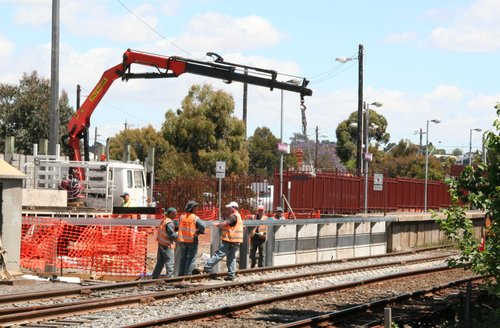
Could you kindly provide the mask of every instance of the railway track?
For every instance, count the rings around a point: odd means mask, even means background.
[[[458,271],[463,274],[463,270],[451,269],[443,266],[436,268],[417,270],[362,280],[354,282],[307,290],[283,295],[230,305],[209,310],[194,312],[176,316],[170,316],[125,326],[130,328],[152,327],[166,325],[170,326],[175,323],[180,327],[186,327],[191,323],[195,326],[200,326],[199,320],[203,319],[208,320],[208,326],[238,326],[244,321],[246,326],[250,326],[247,318],[242,318],[240,314],[259,306],[272,304],[273,309],[277,307],[282,309],[287,307],[287,303],[291,301],[295,302],[300,299],[305,299],[315,296],[325,297],[326,294],[336,291],[349,289],[397,279],[404,279],[408,282],[426,276],[431,277],[436,274],[441,275],[445,272]],[[352,306],[340,311],[334,312],[320,316],[316,316],[298,321],[282,325],[279,327],[310,327],[327,326],[340,320],[345,320],[347,316],[352,321],[362,321],[366,323],[367,317],[359,318],[360,313],[364,313],[368,310],[372,311],[376,308],[416,296],[425,294],[473,280],[482,278],[474,275],[474,277],[464,278],[439,286],[421,290],[375,301],[369,303]],[[257,322],[256,326],[262,325],[262,322]],[[315,309],[308,309],[313,313]],[[345,323],[339,326],[346,327]],[[269,317],[269,311],[265,314]],[[307,304],[307,301],[301,303]],[[302,311],[308,308],[304,307]]]
[[[96,320],[101,320],[100,316],[90,315],[88,313],[106,312],[120,308],[138,305],[146,306],[162,300],[193,300],[199,295],[207,295],[208,299],[212,293],[230,293],[234,291],[245,291],[251,293],[256,291],[264,286],[283,286],[292,282],[317,281],[324,279],[340,280],[337,278],[350,274],[379,275],[384,273],[373,273],[388,268],[421,265],[429,261],[440,263],[450,254],[412,259],[403,258],[417,253],[412,253],[400,256],[397,260],[375,264],[357,266],[340,269],[325,269],[325,266],[347,265],[341,261],[333,261],[303,265],[258,269],[260,270],[243,270],[239,272],[238,282],[228,283],[208,280],[206,275],[202,275],[153,281],[151,280],[83,287],[53,291],[8,295],[0,296],[0,326],[23,325],[27,326],[33,322],[43,322],[56,324],[53,320],[57,320],[58,325],[67,326],[78,324],[93,326]],[[269,276],[271,272],[275,272],[275,276],[262,279],[262,276]],[[296,272],[305,269],[309,272],[304,273]],[[311,272],[312,267],[320,269]],[[74,317],[85,313],[86,316]],[[10,306],[14,302],[17,306]]]

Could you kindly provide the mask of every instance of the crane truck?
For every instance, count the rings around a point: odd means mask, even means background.
[[[185,73],[195,74],[222,80],[227,83],[240,82],[269,88],[270,90],[279,89],[300,94],[301,107],[304,108],[304,96],[312,96],[312,90],[307,87],[309,81],[303,78],[300,83],[279,81],[277,71],[227,62],[218,54],[211,52],[207,53],[214,61],[203,61],[174,56],[165,56],[128,49],[123,54],[122,62],[106,70],[81,106],[76,111],[68,124],[67,134],[62,137],[61,142],[70,160],[34,158],[33,173],[26,183],[32,186],[32,192],[40,192],[44,189],[59,189],[65,192],[66,199],[60,202],[61,206],[67,206],[64,202],[85,204],[84,208],[101,209],[106,212],[117,210],[121,202],[120,195],[127,191],[138,207],[142,208],[148,206],[146,175],[144,166],[137,164],[104,161],[100,162],[89,162],[88,149],[88,130],[92,114],[115,80],[120,78],[124,81],[136,79],[176,78]],[[132,72],[132,66],[147,66],[151,71],[139,72]],[[81,139],[83,139],[84,157],[81,150]],[[36,195],[47,201],[47,196]],[[57,197],[51,196],[54,202]],[[37,207],[32,203],[30,207]]]

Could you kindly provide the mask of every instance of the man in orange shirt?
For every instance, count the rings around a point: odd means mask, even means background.
[[[243,241],[243,224],[241,216],[238,210],[238,204],[234,201],[226,205],[225,208],[228,214],[223,222],[215,222],[213,226],[221,228],[221,246],[207,262],[204,268],[204,272],[209,274],[211,278],[215,278],[215,276],[212,272],[212,267],[222,259],[227,256],[227,266],[228,270],[227,275],[223,280],[231,281],[235,279],[237,262],[236,264],[236,253],[240,245]]]
[[[164,265],[166,269],[166,277],[173,277],[174,267],[174,242],[177,238],[177,234],[175,231],[175,227],[173,221],[177,213],[175,208],[172,207],[167,209],[165,217],[159,225],[157,237],[158,245],[157,261],[154,269],[152,275],[152,279],[157,279],[160,275]]]
[[[192,275],[193,270],[195,266],[195,261],[198,249],[198,234],[204,234],[205,227],[205,223],[195,214],[198,203],[194,201],[189,201],[186,206],[185,209],[186,214],[182,215],[179,220],[178,235],[177,242],[178,240],[178,246],[180,250],[180,256],[178,276]]]

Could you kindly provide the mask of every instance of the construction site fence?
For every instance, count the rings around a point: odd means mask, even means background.
[[[98,216],[91,218],[23,217],[22,223],[20,267],[27,271],[42,272],[85,274],[99,276],[138,276],[145,275],[151,272],[156,260],[157,250],[158,245],[156,239],[158,228],[161,218],[155,219],[150,218],[143,220],[139,219],[133,215],[122,215]],[[211,240],[210,229],[205,229],[205,234],[199,235],[199,245],[202,250],[209,253]],[[218,208],[208,210],[201,210],[196,213],[202,220],[213,220],[218,218]],[[252,219],[254,214],[242,208],[241,214],[244,219]],[[284,213],[287,218],[300,218],[289,213]],[[176,219],[184,213],[178,212]],[[144,222],[149,225],[140,225]],[[318,212],[315,217],[320,217]]]
[[[231,201],[237,201],[242,209],[254,212],[258,205],[264,205],[267,212],[273,212],[280,203],[280,189],[291,207],[285,206],[285,211],[292,211],[300,216],[315,217],[316,213],[329,214],[352,214],[364,212],[365,197],[367,197],[367,211],[372,213],[392,212],[396,211],[415,212],[423,211],[425,207],[425,179],[393,178],[383,177],[381,184],[379,179],[375,180],[372,172],[368,177],[368,187],[365,194],[365,177],[338,171],[320,171],[312,172],[285,170],[282,175],[282,187],[280,188],[280,173],[276,172],[274,178],[264,178],[256,176],[250,176],[228,177],[221,180],[221,202],[223,206]],[[218,207],[218,188],[219,178],[191,178],[179,177],[164,183],[157,183],[154,190],[159,206],[183,209],[188,200],[196,200],[203,209]],[[451,205],[448,186],[442,181],[427,180],[427,208],[436,210]],[[256,190],[255,186],[273,186],[273,192],[271,197],[262,197]]]

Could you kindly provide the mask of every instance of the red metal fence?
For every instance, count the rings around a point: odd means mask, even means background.
[[[314,176],[305,172],[295,171],[284,171],[283,176],[283,193],[296,213],[308,213],[313,212],[347,214],[364,212],[364,177],[335,172],[319,173]],[[424,207],[424,180],[403,178],[384,178],[381,192],[374,190],[374,178],[370,175],[368,186],[368,212],[401,211],[422,211]],[[223,205],[234,200],[239,202],[241,208],[253,211],[259,203],[265,205],[266,209],[272,212],[278,204],[280,190],[279,185],[280,178],[277,172],[275,178],[266,180],[258,177],[230,177],[223,179],[221,187]],[[164,208],[172,206],[182,210],[188,200],[196,199],[204,209],[217,208],[218,194],[218,178],[178,178],[164,184],[155,185],[156,198]],[[434,209],[444,208],[450,205],[450,199],[447,185],[441,181],[428,181],[427,209]],[[263,197],[262,188],[267,188],[271,185],[272,197]]]

